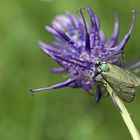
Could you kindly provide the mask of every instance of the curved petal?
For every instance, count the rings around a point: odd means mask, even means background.
[[[104,44],[106,40],[106,36],[102,29],[101,28],[99,33],[100,37],[100,39]]]
[[[61,50],[56,49],[46,44],[41,41],[38,42],[38,43],[40,47],[44,52],[50,56],[52,55],[50,54],[57,54],[57,55],[61,53]]]
[[[119,21],[117,16],[115,16],[115,20],[114,29],[111,39],[110,39],[106,42],[105,46],[111,48],[111,47],[115,46],[118,40],[119,34]]]
[[[50,71],[54,73],[61,73],[66,71],[66,69],[62,67],[57,67],[59,68],[51,68]]]
[[[65,87],[70,86],[68,85],[72,83],[76,80],[74,79],[68,79],[68,80],[58,84],[48,87],[36,89],[30,89],[30,93],[32,93],[46,90],[56,89]]]
[[[74,26],[72,22],[67,16],[68,15],[60,15],[62,16],[58,16],[53,20],[52,24],[55,25],[57,25],[60,29],[65,30],[66,30],[66,31],[70,36],[74,36],[75,32],[74,31]]]
[[[128,32],[124,37],[122,41],[115,47],[111,48],[107,48],[107,50],[114,50],[118,51],[119,50],[123,50],[125,46],[125,45],[129,39],[131,35],[132,30],[134,25],[137,12],[138,11],[133,10],[131,11],[132,13],[132,22],[130,28]]]
[[[69,17],[74,26],[76,31],[78,31],[79,39],[79,40],[84,41],[84,37],[83,26],[79,19],[75,16],[73,14],[67,13],[66,15]]]
[[[81,8],[79,11],[82,17],[83,23],[84,23],[85,31],[85,52],[86,50],[89,55],[91,52],[90,41],[90,37],[88,31],[87,23],[86,22]]]
[[[95,15],[94,14],[92,10],[90,9],[92,8],[87,7],[87,10],[89,14],[91,22],[92,27],[92,31],[95,32],[99,32],[99,28],[100,28],[98,17]]]

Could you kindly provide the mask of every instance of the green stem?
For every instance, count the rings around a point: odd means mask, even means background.
[[[140,136],[138,131],[133,122],[125,106],[120,98],[115,94],[114,95],[115,100],[122,112],[120,112],[124,121],[127,126],[130,133],[133,139],[134,140],[140,140]],[[113,90],[109,85],[109,84],[105,82],[106,86],[107,84],[107,89],[110,95],[111,96],[112,96]]]

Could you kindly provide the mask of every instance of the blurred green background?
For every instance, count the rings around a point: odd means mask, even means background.
[[[124,139],[131,140],[131,137],[118,111],[115,107],[110,98],[104,97],[99,104],[93,105],[95,98],[89,95],[81,89],[74,89],[68,88],[55,90],[42,93],[35,96],[31,96],[27,93],[29,88],[35,88],[49,86],[64,80],[63,78],[64,74],[53,74],[48,71],[49,67],[57,66],[57,64],[42,52],[37,44],[38,40],[42,40],[48,43],[50,43],[53,39],[51,35],[45,31],[44,26],[51,23],[52,19],[57,15],[62,14],[69,11],[75,14],[77,9],[89,5],[100,18],[101,24],[109,39],[113,30],[114,19],[113,14],[114,12],[118,14],[120,21],[121,31],[119,41],[127,32],[131,23],[131,17],[130,10],[135,9],[140,10],[140,0],[131,0],[127,1],[123,0],[110,0],[106,1],[100,0],[68,0],[70,1],[62,0],[0,0],[0,140],[104,140],[122,140]],[[138,15],[131,38],[127,44],[125,51],[127,62],[131,64],[140,59],[140,48],[139,44],[140,38],[140,15]],[[139,131],[140,129],[140,91],[137,90],[137,94],[135,100],[131,103],[126,105]]]

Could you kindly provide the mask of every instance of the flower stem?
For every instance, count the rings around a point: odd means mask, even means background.
[[[138,131],[133,122],[125,106],[120,98],[115,94],[114,93],[114,98],[116,102],[121,110],[121,112],[120,112],[124,121],[127,126],[130,133],[133,139],[134,140],[140,140],[140,136]],[[108,83],[105,82],[106,86],[107,84],[107,89],[111,97],[112,97],[113,91],[113,90]]]

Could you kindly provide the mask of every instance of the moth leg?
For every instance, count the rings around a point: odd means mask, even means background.
[[[108,97],[110,95],[107,89],[107,83],[102,83],[102,85],[104,88],[103,93],[107,93],[105,95],[105,97]]]
[[[103,83],[104,86],[107,87],[107,83]]]
[[[119,112],[123,112],[122,111],[118,105],[114,97],[115,94],[113,90],[112,97],[112,99],[114,104],[119,111]]]
[[[101,85],[99,85],[101,84],[97,85],[96,90],[96,102],[99,102],[100,98],[101,100],[102,93],[101,89]]]
[[[107,97],[110,95],[107,89],[107,83],[102,82],[98,82],[98,86],[100,89],[101,94],[102,93],[106,93],[104,94],[106,98]],[[102,94],[101,96],[103,96]]]

